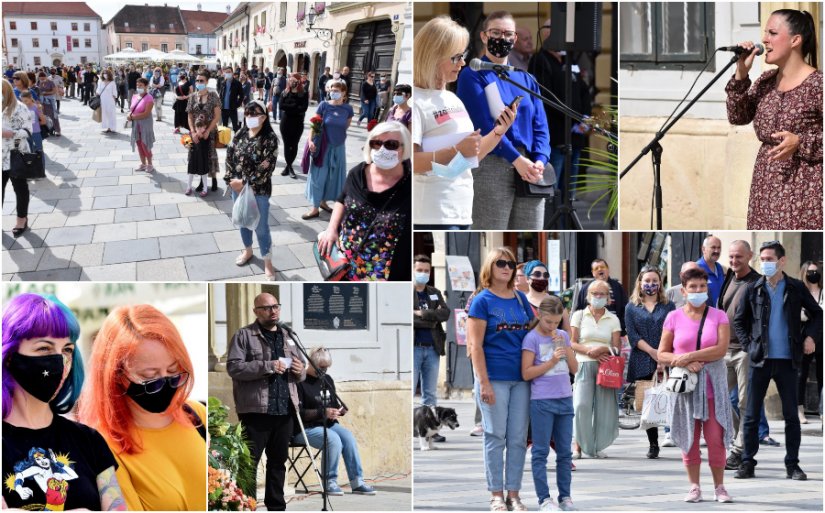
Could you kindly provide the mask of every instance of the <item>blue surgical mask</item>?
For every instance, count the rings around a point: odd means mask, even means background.
[[[425,285],[423,284],[429,283],[428,282],[430,278],[430,274],[428,273],[422,273],[416,272],[415,275],[415,282],[420,285]]]
[[[199,91],[201,91],[207,87],[207,85],[202,83],[198,83],[200,84],[196,84],[196,89]]]
[[[692,306],[697,307],[704,305],[708,299],[708,292],[698,292],[694,293],[687,293],[687,300]]]
[[[762,274],[769,278],[775,275],[777,271],[777,262],[761,262]]]
[[[334,101],[340,100],[342,96],[342,93],[338,91],[334,91],[330,92],[330,99]]]
[[[436,162],[432,162],[432,171],[434,175],[452,180],[456,178],[472,167],[474,167],[471,164],[459,151],[450,162],[449,164],[445,165]]]
[[[399,105],[404,103],[404,96],[402,95],[395,95],[394,94],[393,99],[394,104]]]
[[[607,304],[607,298],[605,297],[591,297],[590,299],[590,303],[593,308],[598,309],[604,308]]]

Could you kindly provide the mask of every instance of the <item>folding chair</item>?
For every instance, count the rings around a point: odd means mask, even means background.
[[[298,433],[290,440],[288,460],[289,465],[287,473],[294,472],[297,478],[295,485],[296,491],[300,484],[305,493],[309,493],[308,487],[305,481],[305,477],[312,469],[311,450],[315,450],[314,457],[317,463],[321,465],[321,449],[316,449],[306,444],[302,433]]]

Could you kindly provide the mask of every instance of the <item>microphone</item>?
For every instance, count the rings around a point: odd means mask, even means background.
[[[741,46],[735,45],[733,46],[727,46],[718,48],[717,50],[722,51],[728,51],[733,52],[737,54],[748,53],[751,51]],[[757,51],[754,55],[759,56],[763,54],[765,50],[764,46],[760,43],[757,43],[754,45]]]
[[[483,61],[477,58],[475,58],[470,61],[469,66],[471,70],[477,71],[488,70],[498,72],[504,71],[509,72],[518,71],[515,67],[509,65],[503,64],[498,64],[486,61]]]
[[[275,323],[277,326],[285,331],[291,335],[294,333],[292,329],[292,328],[282,321],[279,321]]]

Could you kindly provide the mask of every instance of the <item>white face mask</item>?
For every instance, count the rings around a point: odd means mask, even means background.
[[[137,94],[144,94],[145,92],[145,88],[137,88],[136,90]]]
[[[371,158],[373,163],[380,169],[386,170],[391,169],[397,166],[399,162],[399,152],[397,151],[389,150],[382,146],[379,150],[371,150]]]
[[[245,118],[246,119],[246,123],[248,128],[253,129],[258,128],[260,125],[260,121],[257,116],[250,116]]]
[[[336,101],[341,99],[342,95],[342,93],[337,91],[334,91],[330,92],[330,99]]]
[[[232,79],[232,74],[230,73],[225,73],[224,76],[225,80],[229,80]]]

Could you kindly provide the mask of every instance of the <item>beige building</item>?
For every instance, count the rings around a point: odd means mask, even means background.
[[[155,49],[165,52],[170,52],[174,50],[187,51],[187,30],[178,7],[158,6],[124,5],[116,15],[104,25],[104,30],[108,37],[108,43],[107,54],[118,52],[126,48],[132,48],[139,52]]]
[[[680,38],[653,36],[663,31],[656,27],[664,4],[620,3],[621,71],[620,169],[624,169],[651,140],[688,90],[715,47],[734,45],[743,40],[761,41],[765,22],[772,11],[782,8],[804,9],[812,13],[821,35],[822,5],[817,2],[719,2],[715,3],[672,3],[671,29],[686,37]],[[680,230],[729,229],[745,229],[748,199],[755,158],[760,145],[751,126],[732,126],[727,120],[724,88],[734,71],[728,71],[668,133],[662,141],[663,153],[661,177],[663,193],[663,228]],[[652,163],[650,154],[642,159],[620,183],[620,229],[649,229],[651,225],[651,200],[653,192]],[[690,96],[695,95],[730,61],[731,53],[720,51],[708,72],[702,74]],[[752,81],[768,68],[759,57],[750,73]]]

